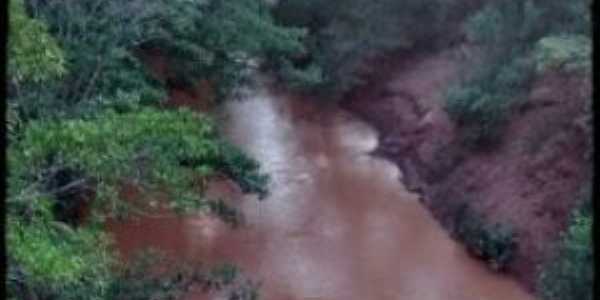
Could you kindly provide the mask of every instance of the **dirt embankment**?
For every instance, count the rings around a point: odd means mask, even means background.
[[[173,81],[175,74],[170,65],[169,60],[161,49],[153,48],[151,49],[140,49],[136,53],[140,59],[149,70],[152,76],[166,85],[168,94],[164,103],[166,107],[186,107],[198,111],[208,111],[215,103],[215,92],[214,85],[207,80],[199,80],[195,86],[191,87],[184,87]]]
[[[443,94],[446,87],[457,77],[461,64],[460,54],[466,49],[465,45],[433,54],[398,55],[370,63],[375,69],[368,85],[353,92],[344,104],[346,108],[357,114],[376,127],[380,134],[380,145],[377,153],[397,163],[403,172],[403,179],[408,188],[422,193],[422,199],[445,228],[453,230],[453,217],[462,204],[467,203],[490,222],[512,223],[517,234],[518,244],[516,258],[508,267],[508,272],[516,276],[530,291],[534,290],[539,264],[552,253],[552,246],[567,225],[570,212],[577,202],[580,189],[589,178],[591,171],[591,162],[585,158],[586,150],[590,148],[588,133],[581,124],[586,115],[586,104],[590,96],[591,86],[589,79],[553,73],[538,77],[523,108],[513,114],[498,146],[488,152],[477,152],[464,148],[457,139],[458,131],[443,108]]]

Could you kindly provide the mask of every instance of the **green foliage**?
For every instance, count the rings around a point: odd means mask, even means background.
[[[173,201],[171,205],[178,209],[188,209],[196,207],[201,203],[201,196],[193,189],[198,178],[220,172],[230,176],[239,183],[245,192],[257,192],[264,196],[268,177],[258,172],[258,164],[233,147],[218,138],[213,124],[205,117],[184,109],[171,112],[162,112],[147,108],[134,113],[120,114],[109,111],[93,119],[60,121],[33,121],[24,132],[22,139],[9,148],[9,161],[11,170],[10,193],[15,195],[30,184],[47,182],[52,170],[63,169],[78,170],[85,174],[82,180],[95,183],[98,195],[96,203],[105,209],[116,211],[117,190],[122,179],[132,180],[148,190],[167,189]],[[12,200],[22,204],[29,202],[26,196]]]
[[[161,84],[149,76],[144,67],[131,52],[144,38],[143,33],[147,20],[153,17],[151,9],[142,9],[141,1],[130,1],[119,3],[110,0],[90,1],[48,1],[28,0],[28,5],[32,14],[35,18],[48,24],[50,32],[63,50],[69,71],[60,82],[42,85],[28,85],[14,101],[19,104],[19,114],[25,119],[33,119],[55,117],[75,117],[93,110],[96,106],[109,102],[118,104],[125,98],[118,95],[126,94],[145,103],[155,103],[163,99],[165,94]]]
[[[482,65],[474,71],[472,77],[453,86],[447,91],[446,100],[446,109],[449,114],[463,129],[464,142],[468,145],[479,147],[490,144],[497,141],[502,127],[513,106],[527,89],[533,76],[532,62],[528,59],[513,59],[507,58],[508,61],[497,61],[493,64]]]
[[[589,39],[582,36],[589,33],[589,21],[587,8],[588,0],[567,1],[545,1],[529,0],[527,1],[500,1],[487,4],[465,22],[467,36],[469,40],[478,44],[483,48],[483,59],[477,62],[477,66],[448,91],[446,99],[446,108],[451,117],[462,127],[465,144],[478,146],[488,145],[498,141],[503,123],[510,115],[511,107],[528,92],[537,65],[538,70],[557,64],[570,64],[569,67],[577,67],[587,64],[582,57],[589,56]],[[553,35],[574,34],[580,38],[569,40],[570,46],[566,46],[567,40],[557,40]],[[532,53],[536,48],[537,41],[537,51]]]
[[[467,249],[483,259],[487,260],[494,269],[502,269],[512,261],[516,248],[514,233],[510,226],[503,224],[487,224],[483,218],[465,205],[459,211],[456,218],[455,229],[456,236],[466,245]]]
[[[9,217],[8,235],[9,265],[7,283],[9,299],[178,299],[192,282],[206,283],[211,276],[184,268],[172,274],[155,273],[151,264],[124,267],[117,263],[108,237],[99,222],[108,216],[120,216],[135,208],[151,214],[154,202],[142,203],[144,199],[126,202],[121,200],[119,190],[125,182],[133,183],[147,194],[166,193],[168,207],[184,212],[204,208],[223,214],[228,220],[239,221],[239,214],[204,199],[203,191],[207,180],[214,175],[225,175],[237,182],[245,193],[258,193],[261,199],[267,194],[268,177],[260,172],[258,163],[220,137],[210,119],[187,110],[161,111],[146,107],[165,98],[164,83],[152,78],[138,57],[139,51],[157,46],[167,54],[173,74],[166,74],[168,84],[183,79],[193,82],[200,78],[212,80],[224,95],[240,82],[248,59],[259,57],[267,51],[275,57],[301,50],[301,30],[284,28],[274,24],[265,5],[259,0],[230,1],[102,0],[13,0],[10,7],[9,70],[8,128],[10,133],[7,212]],[[231,284],[230,273],[221,274],[227,284],[236,285],[227,294],[229,299],[257,299],[257,286],[248,281],[240,283],[237,271]],[[82,212],[92,212],[84,224]]]
[[[591,70],[591,39],[583,35],[567,35],[565,36],[549,36],[543,38],[537,43],[534,54],[536,62],[537,72],[543,72],[549,69],[563,69],[567,71],[572,71],[583,70],[589,73]]]
[[[145,300],[149,299],[172,300],[180,299],[193,285],[202,286],[208,290],[225,290],[228,299],[258,299],[247,297],[250,291],[257,297],[257,286],[254,282],[247,280],[238,268],[230,264],[220,265],[209,269],[193,264],[186,264],[168,259],[162,254],[151,249],[137,253],[127,264],[117,264],[108,246],[106,236],[97,229],[74,230],[59,223],[38,224],[34,226],[19,224],[10,222],[9,229],[10,252],[15,254],[10,257],[8,275],[8,297],[20,299],[32,298],[44,300],[49,299],[97,300],[101,299],[112,300]],[[244,295],[248,298],[235,298],[234,295]]]
[[[539,279],[538,290],[543,299],[553,300],[558,299],[564,300],[577,299],[588,300],[593,299],[593,284],[594,280],[592,232],[592,219],[591,196],[587,195],[584,199],[582,207],[575,211],[571,223],[563,236],[555,256],[544,265]]]
[[[97,297],[103,295],[111,279],[110,268],[113,263],[113,258],[107,250],[109,240],[105,235],[92,229],[73,229],[61,223],[45,218],[36,219],[30,222],[24,222],[10,216],[7,225],[8,232],[7,239],[9,255],[13,261],[9,263],[8,282],[8,295],[20,298],[25,293],[32,293],[43,299],[51,299],[57,297],[61,299],[84,299],[81,295],[89,295],[86,299],[101,299]]]
[[[339,1],[311,1],[285,0],[279,2],[274,11],[276,18],[284,25],[306,28],[310,35],[303,40],[309,52],[300,59],[309,61],[298,64],[298,57],[288,57],[296,71],[291,71],[289,64],[280,61],[279,68],[286,78],[287,74],[298,75],[290,77],[294,81],[298,78],[302,82],[313,84],[315,88],[322,90],[337,97],[362,82],[360,76],[364,66],[365,59],[388,51],[401,49],[405,50],[412,49],[419,43],[430,40],[443,30],[449,2],[444,0],[428,1],[369,1],[361,0]],[[310,74],[309,81],[303,80]]]
[[[165,98],[162,83],[152,78],[134,54],[138,50],[159,48],[168,61],[169,67],[166,82],[182,85],[194,84],[200,79],[209,79],[217,88],[218,95],[222,99],[245,78],[242,71],[247,67],[248,59],[259,57],[267,52],[276,55],[300,51],[302,46],[298,40],[303,32],[299,30],[286,28],[275,25],[265,4],[260,0],[196,1],[179,0],[175,1],[159,0],[146,1],[84,0],[51,1],[29,0],[29,5],[35,17],[48,23],[51,32],[65,52],[69,73],[63,82],[52,85],[29,87],[20,100],[20,114],[30,118],[88,114],[97,110],[100,105],[120,105],[122,99],[139,98],[141,103],[157,103]],[[118,96],[126,93],[127,98]]]
[[[243,69],[247,68],[248,58],[258,58],[268,52],[273,55],[279,55],[298,52],[303,48],[298,39],[304,34],[300,30],[281,27],[274,23],[267,7],[263,1],[251,0],[228,0],[224,1],[157,1],[161,7],[160,17],[161,23],[147,29],[150,38],[145,47],[158,47],[164,50],[169,59],[177,81],[188,84],[200,78],[208,79],[217,85],[219,95],[223,97],[243,79]]]
[[[26,81],[31,81],[38,82],[59,77],[66,72],[63,51],[59,48],[55,39],[49,35],[47,27],[44,23],[26,16],[23,0],[14,0],[9,2],[9,19],[8,68],[9,78],[17,82]]]
[[[266,175],[258,172],[260,166],[257,161],[250,158],[237,148],[233,146],[224,143],[220,150],[220,157],[214,167],[220,170],[239,184],[243,192],[248,193],[257,193],[260,199],[265,198],[268,194],[267,185],[270,178]]]
[[[191,271],[182,270],[176,274],[157,274],[139,269],[138,266],[115,271],[114,259],[108,238],[97,223],[92,222],[82,226],[72,227],[65,224],[56,208],[66,201],[80,201],[65,195],[81,193],[80,185],[87,185],[96,191],[92,214],[103,218],[108,214],[122,215],[128,208],[137,208],[149,212],[147,202],[137,207],[131,207],[119,198],[118,190],[124,180],[135,183],[149,192],[153,191],[168,192],[169,206],[182,212],[203,207],[212,208],[202,195],[201,179],[219,173],[229,176],[240,184],[245,192],[255,192],[265,195],[268,176],[260,173],[258,164],[228,143],[220,139],[211,120],[185,109],[163,112],[148,108],[138,108],[136,112],[119,113],[109,110],[92,118],[60,121],[39,120],[30,122],[23,131],[21,138],[9,146],[9,197],[7,201],[9,220],[8,248],[12,259],[8,284],[10,295],[18,298],[31,293],[41,299],[175,299],[195,280],[208,280]],[[242,284],[230,293],[241,293],[250,287]],[[229,284],[230,276],[227,272],[223,285]],[[232,211],[220,209],[229,218]],[[234,214],[236,223],[240,216]]]

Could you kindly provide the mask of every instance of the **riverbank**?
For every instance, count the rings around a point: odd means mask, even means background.
[[[516,231],[518,247],[516,257],[506,270],[514,276],[530,291],[534,291],[538,273],[538,267],[553,251],[554,243],[566,227],[571,210],[576,204],[582,185],[590,179],[591,164],[585,157],[588,147],[588,134],[580,124],[586,116],[585,110],[591,87],[589,80],[570,75],[549,73],[536,79],[531,92],[521,110],[513,114],[498,146],[488,152],[475,152],[461,145],[457,136],[457,129],[443,108],[443,91],[460,74],[461,55],[472,48],[463,45],[436,53],[406,54],[383,58],[370,64],[373,70],[366,86],[355,90],[342,105],[378,129],[380,142],[376,153],[396,163],[403,172],[402,180],[409,189],[420,192],[424,203],[447,230],[453,233],[455,216],[462,205],[467,204],[492,223],[499,222],[511,224]]]
[[[245,201],[233,188],[214,191],[244,216],[243,225],[236,229],[226,226],[220,220],[199,215],[185,217],[147,218],[116,224],[109,230],[114,234],[117,247],[124,256],[138,249],[152,247],[185,261],[199,261],[209,265],[226,262],[236,265],[253,279],[262,283],[260,289],[261,299],[425,299],[533,299],[514,280],[489,270],[479,261],[469,256],[461,245],[451,239],[418,200],[418,195],[407,191],[398,179],[399,169],[389,161],[369,155],[377,146],[377,131],[351,114],[332,105],[325,107],[319,102],[262,87],[247,92],[243,101],[225,103],[213,112],[222,134],[257,160],[272,179],[269,186],[270,194],[264,201]],[[191,294],[186,299],[205,299],[213,295]]]

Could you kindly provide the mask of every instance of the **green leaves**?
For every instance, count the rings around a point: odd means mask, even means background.
[[[488,261],[494,269],[501,269],[507,266],[513,260],[516,249],[516,245],[514,233],[510,225],[498,223],[494,224],[486,223],[483,217],[474,211],[466,205],[465,205],[458,210],[455,220],[455,233],[460,240],[465,243],[469,251],[473,252],[478,256]]]
[[[10,1],[10,7],[8,53],[8,67],[9,77],[18,82],[27,81],[39,82],[50,79],[60,77],[66,73],[65,62],[64,56],[56,41],[48,32],[47,26],[43,22],[31,18],[26,15],[24,7],[23,0]]]
[[[299,40],[304,32],[298,29],[281,27],[274,23],[266,6],[261,0],[244,0],[206,1],[200,2],[179,0],[164,2],[158,1],[162,7],[159,16],[160,24],[154,24],[146,29],[150,38],[145,46],[156,47],[164,51],[171,64],[174,80],[186,84],[194,84],[200,79],[208,79],[216,86],[221,99],[227,96],[232,89],[244,79],[243,70],[247,67],[248,59],[259,58],[267,53],[279,55],[301,51],[302,45]]]
[[[259,172],[259,165],[234,147],[218,138],[214,125],[208,118],[184,109],[176,111],[162,112],[146,107],[138,112],[121,114],[109,111],[89,120],[45,121],[35,121],[24,131],[22,140],[9,147],[10,165],[14,177],[37,178],[42,170],[51,166],[58,166],[80,170],[95,180],[99,186],[107,186],[117,188],[121,180],[134,178],[144,184],[156,187],[166,187],[173,196],[172,203],[187,206],[202,199],[201,195],[194,191],[195,181],[199,176],[206,177],[218,172],[228,175],[238,182],[245,192],[256,192],[263,196],[266,192],[267,177]],[[102,207],[115,207],[109,203],[120,200],[98,195]]]
[[[538,283],[538,290],[544,299],[552,300],[556,299],[567,300],[575,299],[590,300],[593,298],[593,284],[594,272],[593,263],[592,222],[591,209],[582,207],[573,215],[572,220],[559,245],[554,257],[544,265]],[[585,205],[590,205],[591,199],[587,198]]]
[[[104,234],[86,229],[66,230],[55,224],[46,220],[36,220],[27,224],[11,217],[8,221],[7,226],[8,231],[7,236],[8,250],[12,259],[25,271],[28,278],[28,283],[38,288],[49,289],[37,291],[38,294],[51,294],[55,293],[61,295],[61,299],[78,299],[68,297],[64,290],[75,289],[85,287],[90,295],[100,296],[107,285],[113,260],[107,251],[110,242]]]
[[[211,80],[226,94],[238,82],[249,58],[259,57],[269,49],[278,54],[297,50],[301,31],[275,25],[261,0],[200,1],[135,0],[127,1],[103,0],[27,1],[28,17],[21,0],[13,0],[10,7],[9,68],[10,73],[9,122],[11,141],[8,151],[9,168],[7,209],[9,217],[9,299],[27,298],[79,300],[114,299],[175,299],[189,284],[178,273],[171,278],[156,276],[147,279],[115,269],[114,255],[100,222],[110,216],[120,217],[129,212],[153,212],[159,204],[183,213],[210,208],[203,194],[204,184],[214,175],[226,175],[237,181],[245,192],[266,195],[267,176],[260,172],[258,163],[219,137],[211,119],[188,110],[162,111],[147,107],[166,98],[163,82],[153,79],[137,56],[137,51],[157,41],[167,54],[174,76],[194,82],[200,78]],[[124,182],[136,184],[147,195],[157,191],[167,197],[167,203],[149,200],[125,201],[120,193]],[[81,211],[92,213],[84,224]]]
[[[258,163],[219,137],[212,120],[188,110],[164,111],[148,108],[141,108],[134,112],[120,113],[109,110],[88,119],[56,120],[39,120],[30,122],[23,131],[20,139],[9,146],[8,153],[10,174],[8,178],[9,185],[8,210],[8,248],[12,258],[11,269],[13,277],[26,276],[23,280],[32,288],[31,292],[41,297],[57,297],[68,300],[127,299],[133,294],[145,299],[158,293],[174,296],[184,288],[182,278],[177,277],[161,279],[158,275],[147,282],[142,278],[121,276],[114,271],[115,263],[108,239],[96,222],[108,216],[122,217],[126,213],[143,211],[151,214],[159,202],[130,203],[121,198],[119,191],[125,181],[135,182],[146,193],[157,192],[166,193],[167,207],[181,213],[190,213],[203,208],[211,210],[210,202],[204,198],[200,184],[218,173],[228,176],[240,184],[244,192],[258,193],[261,197],[265,195],[268,177],[260,172]],[[90,219],[86,225],[71,227],[59,221],[62,211],[56,209],[73,207],[77,198],[68,198],[52,191],[61,189],[80,179],[85,179],[95,191]],[[11,281],[9,285],[10,295],[20,297],[19,284]],[[132,288],[140,284],[148,284],[153,287],[143,293]],[[169,285],[157,288],[162,282]],[[231,212],[226,210],[227,216],[231,218]]]
[[[538,72],[543,72],[549,69],[562,69],[568,71],[575,71],[582,70],[586,72],[591,72],[591,39],[584,35],[562,35],[560,36],[547,36],[538,41],[534,53]]]

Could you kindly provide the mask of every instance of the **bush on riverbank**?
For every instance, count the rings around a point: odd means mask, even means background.
[[[544,299],[551,300],[557,299],[566,300],[591,300],[593,297],[594,267],[594,261],[592,237],[592,201],[590,191],[586,191],[583,200],[581,207],[576,210],[573,215],[569,226],[563,235],[557,250],[552,258],[546,262],[542,269],[538,283],[538,290]]]
[[[532,62],[527,59],[516,60],[507,57],[506,60],[501,60],[488,64],[481,65],[474,73],[470,79],[449,89],[446,97],[446,110],[462,130],[463,144],[475,148],[492,145],[498,142],[501,130],[507,119],[512,107],[517,103],[522,102],[523,94],[529,85],[533,75]]]
[[[483,49],[483,57],[470,62],[475,66],[448,91],[446,99],[447,111],[463,131],[465,145],[486,146],[498,142],[504,121],[508,119],[514,106],[523,102],[527,95],[536,71],[544,70],[549,66],[560,66],[569,69],[584,69],[590,65],[589,49],[591,28],[589,14],[590,0],[564,1],[504,1],[489,3],[465,21],[466,32],[468,40]],[[570,41],[567,46],[564,39]],[[560,39],[555,36],[565,37]]]
[[[503,269],[513,260],[516,249],[516,243],[514,234],[511,228],[505,224],[490,224],[486,222],[484,218],[476,213],[466,204],[459,209],[455,219],[455,228],[454,233],[458,239],[464,243],[469,251],[488,262],[492,268],[499,270]]]

